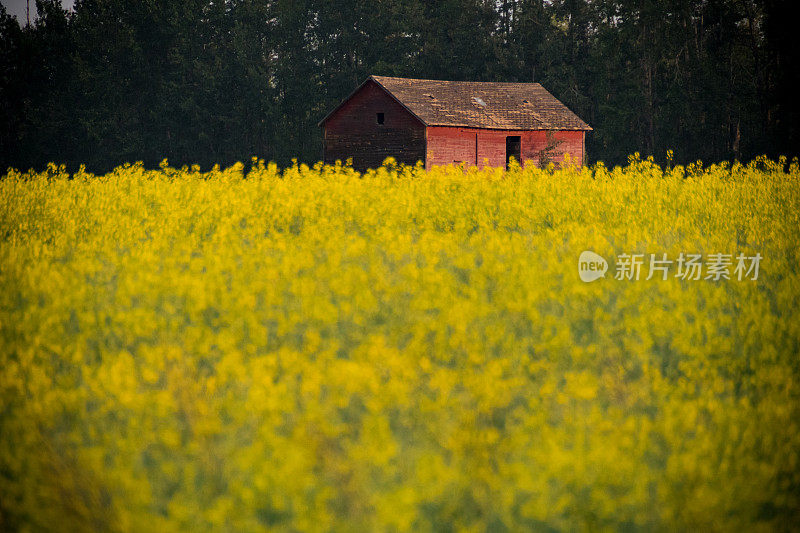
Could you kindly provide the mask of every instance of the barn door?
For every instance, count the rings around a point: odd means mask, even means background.
[[[521,136],[506,136],[506,169],[510,168],[509,167],[510,160],[512,157],[518,162],[516,163],[521,163]]]

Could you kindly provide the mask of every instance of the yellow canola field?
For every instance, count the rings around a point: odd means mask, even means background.
[[[797,161],[663,168],[634,156],[625,168],[511,169],[381,167],[362,176],[346,166],[293,166],[281,171],[260,161],[204,173],[195,168],[150,170],[128,164],[102,177],[51,166],[43,174],[10,172],[0,180],[0,529],[39,531],[250,531],[793,530],[800,522],[800,175]],[[650,254],[675,260],[682,254],[731,254],[729,279],[681,279],[674,268],[647,281]],[[578,277],[578,256],[587,249],[609,261],[606,276],[588,284]],[[615,279],[615,257],[645,253],[641,279]],[[734,275],[738,255],[762,257],[757,279]]]

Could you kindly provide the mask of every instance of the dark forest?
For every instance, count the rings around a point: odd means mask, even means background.
[[[321,137],[316,123],[370,74],[452,80],[539,82],[594,128],[587,141],[588,160],[622,164],[633,151],[663,161],[673,149],[675,162],[747,160],[757,155],[798,155],[798,54],[789,2],[773,0],[441,0],[327,0],[164,0],[152,3],[121,0],[78,0],[70,12],[53,0],[38,0],[30,25],[21,24],[0,5],[0,168],[40,169],[51,161],[102,173],[124,162],[142,161],[152,167],[167,157],[171,164],[227,165],[257,157],[287,165],[293,158],[310,163],[321,159]]]

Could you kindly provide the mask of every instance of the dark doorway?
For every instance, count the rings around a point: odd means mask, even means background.
[[[507,136],[506,139],[506,169],[510,168],[509,167],[510,160],[512,157],[518,162],[516,163],[521,163],[521,136]]]

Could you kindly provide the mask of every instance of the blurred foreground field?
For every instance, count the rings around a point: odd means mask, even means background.
[[[73,175],[53,166],[41,174],[10,173],[0,180],[0,529],[70,531],[308,531],[793,530],[800,524],[800,169],[760,159],[751,164],[669,169],[633,158],[625,169],[501,170],[384,168],[362,176],[345,167],[242,166],[202,173],[195,169],[122,167],[107,176]],[[734,255],[729,280],[654,279],[614,280],[614,258],[622,253],[665,254],[674,261],[682,253]],[[585,284],[578,278],[578,255],[589,249],[610,260],[606,278]],[[738,280],[733,271],[736,254],[762,255],[758,280]]]

